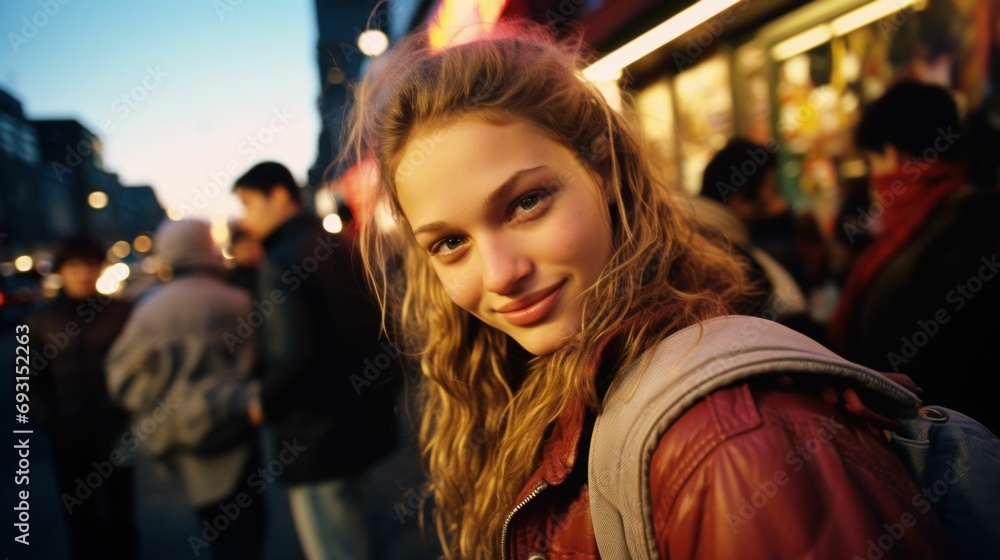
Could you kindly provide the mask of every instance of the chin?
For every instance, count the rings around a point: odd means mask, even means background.
[[[517,333],[511,333],[512,338],[527,351],[536,356],[543,356],[551,354],[557,351],[563,347],[575,333],[571,330],[558,325],[554,325],[550,327],[537,327],[537,332]]]

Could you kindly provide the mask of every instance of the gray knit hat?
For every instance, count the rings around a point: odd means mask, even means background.
[[[218,270],[223,268],[221,253],[212,238],[209,224],[203,221],[191,219],[177,221],[167,220],[162,223],[155,234],[154,243],[154,251],[157,256],[169,264],[176,271],[186,269],[203,269]]]

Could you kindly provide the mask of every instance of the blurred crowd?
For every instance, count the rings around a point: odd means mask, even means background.
[[[63,240],[56,253],[55,271],[63,280],[57,296],[42,303],[27,319],[34,346],[33,419],[50,437],[55,471],[73,558],[139,558],[141,534],[136,530],[134,464],[138,453],[180,484],[199,521],[199,533],[188,538],[193,556],[239,559],[261,558],[266,534],[266,487],[275,482],[284,486],[300,549],[307,558],[367,558],[374,537],[365,525],[365,475],[399,449],[403,428],[398,412],[403,380],[400,359],[381,330],[381,315],[366,286],[355,247],[356,226],[348,220],[337,233],[326,232],[317,218],[303,210],[296,182],[284,164],[263,161],[245,173],[233,186],[246,214],[231,230],[228,266],[207,222],[191,219],[164,222],[155,234],[156,280],[129,292],[129,297],[108,297],[98,292],[98,280],[105,266],[106,249],[93,239],[78,237]],[[100,484],[86,483],[96,464],[103,465]]]

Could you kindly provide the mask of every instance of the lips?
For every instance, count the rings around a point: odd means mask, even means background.
[[[540,290],[500,307],[496,311],[513,325],[521,327],[530,325],[544,319],[554,307],[565,281],[565,280],[553,286]]]

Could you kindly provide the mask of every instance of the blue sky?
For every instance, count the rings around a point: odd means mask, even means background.
[[[5,40],[0,47],[0,87],[20,100],[29,119],[74,118],[102,137],[106,170],[119,174],[124,184],[152,184],[163,207],[184,206],[208,218],[213,214],[240,215],[239,204],[228,192],[232,180],[259,160],[272,159],[285,163],[301,183],[315,158],[319,119],[316,100],[320,92],[315,58],[316,30],[314,4],[309,0],[193,0],[159,1],[5,0],[0,3],[0,26]]]

